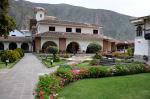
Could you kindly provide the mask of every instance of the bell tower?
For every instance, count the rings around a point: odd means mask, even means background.
[[[35,9],[34,7],[35,18],[37,21],[44,20],[46,12],[46,10],[44,8],[40,7],[36,7]]]

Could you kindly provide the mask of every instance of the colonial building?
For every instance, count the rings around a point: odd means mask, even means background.
[[[107,53],[107,52],[111,52],[116,50],[115,43],[117,41],[109,37],[103,35],[102,28],[103,27],[95,24],[81,23],[80,23],[61,20],[53,16],[46,16],[47,11],[43,8],[39,7],[35,7],[34,10],[35,18],[30,20],[29,31],[27,30],[18,31],[16,30],[10,33],[10,34],[6,40],[4,37],[0,37],[0,50],[12,49],[21,48],[25,50],[26,51],[45,52],[46,48],[50,46],[56,46],[59,48],[60,52],[65,52],[72,53],[74,52],[78,53],[82,53],[86,52],[87,48],[87,47],[89,44],[94,42],[97,43],[102,46],[102,50]]]
[[[144,16],[146,17],[142,17],[136,18],[130,21],[136,26],[136,32],[135,45],[135,49],[134,54],[136,59],[138,59],[143,60],[143,56],[145,56],[145,55],[149,57],[150,57],[150,16]]]
[[[35,14],[35,19],[30,20],[30,29],[33,33],[34,41],[35,48],[33,49],[38,52],[38,51],[42,51],[44,52],[47,47],[50,46],[57,46],[61,52],[65,51],[70,52],[74,52],[72,51],[79,52],[86,52],[87,46],[91,43],[95,42],[99,44],[103,47],[103,51],[115,51],[115,40],[112,39],[105,36],[103,36],[102,29],[102,27],[98,25],[94,24],[82,23],[73,22],[61,20],[55,17],[51,16],[46,16],[46,11],[45,9],[40,7],[36,7],[34,10]]]

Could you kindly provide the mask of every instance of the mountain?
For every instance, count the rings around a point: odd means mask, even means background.
[[[117,12],[101,9],[91,9],[82,7],[74,6],[66,4],[52,4],[34,3],[22,0],[10,0],[10,15],[14,17],[16,20],[17,24],[17,28],[20,29],[22,28],[23,29],[27,27],[29,22],[29,19],[34,17],[33,7],[42,7],[46,9],[47,9],[48,15],[55,16],[63,20],[73,21],[77,22],[92,23],[98,24],[104,27],[103,28],[104,35],[112,37],[118,39],[126,40],[127,39],[134,39],[135,34],[134,27],[130,22],[130,19],[134,17],[130,16],[129,16],[117,13]]]

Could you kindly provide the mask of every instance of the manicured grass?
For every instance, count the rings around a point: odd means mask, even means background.
[[[111,77],[107,78],[91,79],[87,79],[78,81],[70,84],[63,89],[59,94],[59,99],[150,99],[150,73],[145,73],[147,74],[141,74],[126,76]]]
[[[51,66],[50,59],[45,59],[41,61],[44,63],[42,64],[44,64],[49,68],[55,66],[62,65],[66,63],[66,60],[64,59],[60,59],[60,61],[58,62],[54,62]]]
[[[78,67],[83,67],[88,68],[90,65],[91,67],[90,62],[91,61],[85,61],[76,65]]]
[[[4,69],[8,68],[8,69],[13,67],[19,60],[17,60],[17,61],[12,63],[8,63],[8,64],[6,67],[5,63],[0,61],[0,69]]]

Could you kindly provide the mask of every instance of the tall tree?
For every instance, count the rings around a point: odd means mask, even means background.
[[[0,36],[8,37],[6,36],[8,36],[10,31],[13,31],[16,27],[16,23],[14,19],[10,16],[9,16],[8,12],[9,8],[9,1],[7,0],[0,0]]]

